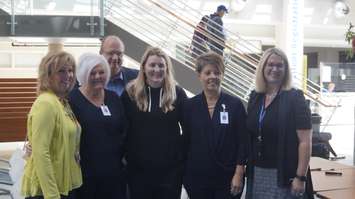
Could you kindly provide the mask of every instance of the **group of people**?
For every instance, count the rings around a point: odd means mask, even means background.
[[[224,51],[226,38],[224,30],[223,23],[222,19],[226,12],[228,14],[228,10],[223,4],[217,7],[216,12],[212,14],[203,16],[199,23],[197,25],[194,31],[190,48],[191,50],[191,54],[192,58],[196,59],[200,55],[209,51],[210,50],[222,56]]]
[[[289,64],[286,55],[276,47],[265,51],[257,70],[255,90],[251,93],[246,111],[241,100],[221,90],[221,84],[225,70],[222,56],[212,52],[203,53],[196,59],[196,72],[202,86],[202,92],[189,99],[182,88],[175,83],[172,64],[169,57],[159,48],[154,47],[148,48],[142,57],[139,71],[122,67],[122,59],[124,52],[124,43],[116,36],[108,36],[103,41],[99,54],[85,53],[79,59],[78,66],[70,53],[62,52],[47,55],[43,58],[39,67],[38,86],[38,96],[32,107],[28,116],[28,137],[31,153],[26,165],[22,185],[22,192],[26,199],[95,199],[100,198],[111,199],[179,199],[183,184],[190,199],[229,199],[240,198],[247,178],[247,198],[258,199],[312,198],[312,192],[308,190],[309,175],[308,166],[311,147],[311,126],[310,111],[306,104],[302,91],[291,88],[291,80]]]

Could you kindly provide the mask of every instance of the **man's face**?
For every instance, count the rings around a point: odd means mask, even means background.
[[[121,64],[122,66],[123,60],[124,48],[120,41],[114,38],[110,38],[104,42],[102,49],[102,55],[105,57],[109,64],[111,69],[111,77],[119,73],[121,69]]]
[[[225,11],[224,10],[220,10],[222,11],[218,11],[220,12],[218,13],[221,18],[225,15]]]

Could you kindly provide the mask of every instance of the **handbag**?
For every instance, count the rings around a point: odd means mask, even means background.
[[[25,198],[21,195],[21,188],[22,180],[24,172],[24,168],[26,163],[26,161],[24,158],[24,157],[26,153],[23,149],[17,148],[13,153],[9,161],[11,168],[10,166],[9,174],[13,183],[12,187],[11,185],[10,193],[11,193],[13,198],[16,199],[21,199]]]
[[[29,151],[28,144],[28,139],[26,135],[26,139],[22,148],[18,148],[14,151],[9,160],[9,164],[10,166],[9,171],[9,175],[11,179],[12,183],[12,185],[9,190],[11,195],[13,199],[24,199],[24,196],[21,195],[21,189],[22,179],[24,174],[24,170],[27,158],[30,156],[31,152]]]

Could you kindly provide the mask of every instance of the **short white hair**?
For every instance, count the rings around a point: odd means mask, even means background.
[[[110,68],[108,63],[104,56],[98,54],[92,53],[83,53],[79,58],[78,66],[77,71],[77,79],[79,83],[80,86],[84,85],[88,83],[88,79],[91,72],[95,66],[99,65],[103,66],[104,70],[106,74],[105,87],[109,81],[110,77]]]

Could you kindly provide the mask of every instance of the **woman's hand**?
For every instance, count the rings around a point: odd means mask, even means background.
[[[297,178],[294,178],[292,181],[291,187],[291,191],[292,195],[296,196],[297,197],[302,197],[305,191],[305,182],[303,182]]]
[[[28,141],[24,146],[24,150],[23,159],[27,160],[32,154],[32,147],[30,143]]]
[[[77,164],[80,165],[80,153],[78,152],[76,152],[74,156]]]
[[[243,191],[244,175],[244,166],[242,165],[237,165],[234,175],[231,182],[231,189],[230,191],[233,196],[234,196],[242,192]]]
[[[243,175],[241,176],[238,174],[234,174],[234,175],[231,182],[231,193],[234,197],[235,196],[240,193],[242,192],[243,186]]]

